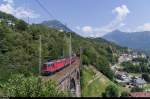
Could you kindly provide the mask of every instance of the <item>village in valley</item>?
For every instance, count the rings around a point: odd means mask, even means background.
[[[141,52],[132,51],[128,51],[130,52],[120,54],[119,58],[118,59],[118,63],[117,63],[110,67],[113,71],[115,75],[115,81],[124,87],[128,89],[129,89],[130,93],[131,94],[129,95],[134,97],[139,95],[139,91],[140,92],[140,96],[141,95],[147,92],[150,92],[150,79],[149,75],[150,69],[150,60],[149,56],[148,56],[145,54]],[[135,92],[138,92],[138,94],[135,94]]]

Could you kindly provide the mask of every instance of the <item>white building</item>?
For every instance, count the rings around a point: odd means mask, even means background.
[[[15,24],[10,20],[7,21],[8,26],[14,26]]]
[[[141,78],[138,78],[133,80],[135,86],[137,86],[141,88],[142,88],[145,83],[146,85],[146,81],[145,80]]]
[[[119,60],[118,58],[119,63],[130,61],[132,60],[132,55],[126,54],[122,54],[119,58]]]
[[[143,52],[141,55],[141,58],[146,58],[146,56]]]

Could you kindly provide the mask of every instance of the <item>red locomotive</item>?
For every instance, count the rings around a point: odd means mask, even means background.
[[[53,74],[55,72],[69,65],[71,61],[71,64],[75,62],[76,56],[75,55],[67,58],[66,58],[55,60],[53,60],[49,62],[44,63],[42,67],[42,74],[45,75]]]

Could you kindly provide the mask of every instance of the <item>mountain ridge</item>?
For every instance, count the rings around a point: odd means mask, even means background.
[[[58,30],[62,30],[66,32],[74,32],[65,25],[61,22],[57,20],[47,20],[49,21],[44,21],[40,24],[50,27],[48,28],[53,28]]]
[[[113,31],[107,34],[102,37],[103,38],[107,40],[115,43],[121,46],[127,47],[139,50],[149,52],[150,50],[150,38],[149,40],[150,36],[150,31],[136,32],[123,32],[118,30],[114,30],[116,31]]]

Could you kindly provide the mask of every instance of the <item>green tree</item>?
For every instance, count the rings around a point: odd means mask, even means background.
[[[127,97],[128,96],[128,92],[124,91],[121,93],[121,97]]]
[[[102,93],[103,97],[118,97],[119,95],[119,91],[117,87],[113,85],[108,85],[106,88],[104,93]]]
[[[83,64],[88,65],[90,64],[90,61],[86,55],[81,56],[83,57]]]
[[[149,74],[145,73],[141,75],[143,76],[142,77],[145,81],[150,82],[150,79]]]
[[[15,24],[17,29],[23,31],[25,31],[26,30],[28,25],[25,21],[21,20],[17,20]]]
[[[113,80],[114,76],[114,74],[112,70],[110,69],[108,61],[107,62],[106,58],[102,57],[99,57],[97,61],[97,63],[96,68],[100,71],[110,79]]]
[[[14,75],[1,87],[4,89],[6,96],[10,96],[15,97],[17,96],[22,97],[36,97],[45,96],[43,97],[48,96],[66,96],[66,94],[62,93],[64,92],[59,91],[57,86],[55,82],[50,80],[46,81],[42,81],[42,79],[37,77],[32,76],[28,77],[23,76],[25,75]]]
[[[131,90],[131,92],[142,92],[143,90],[143,88],[137,87],[133,87]]]

